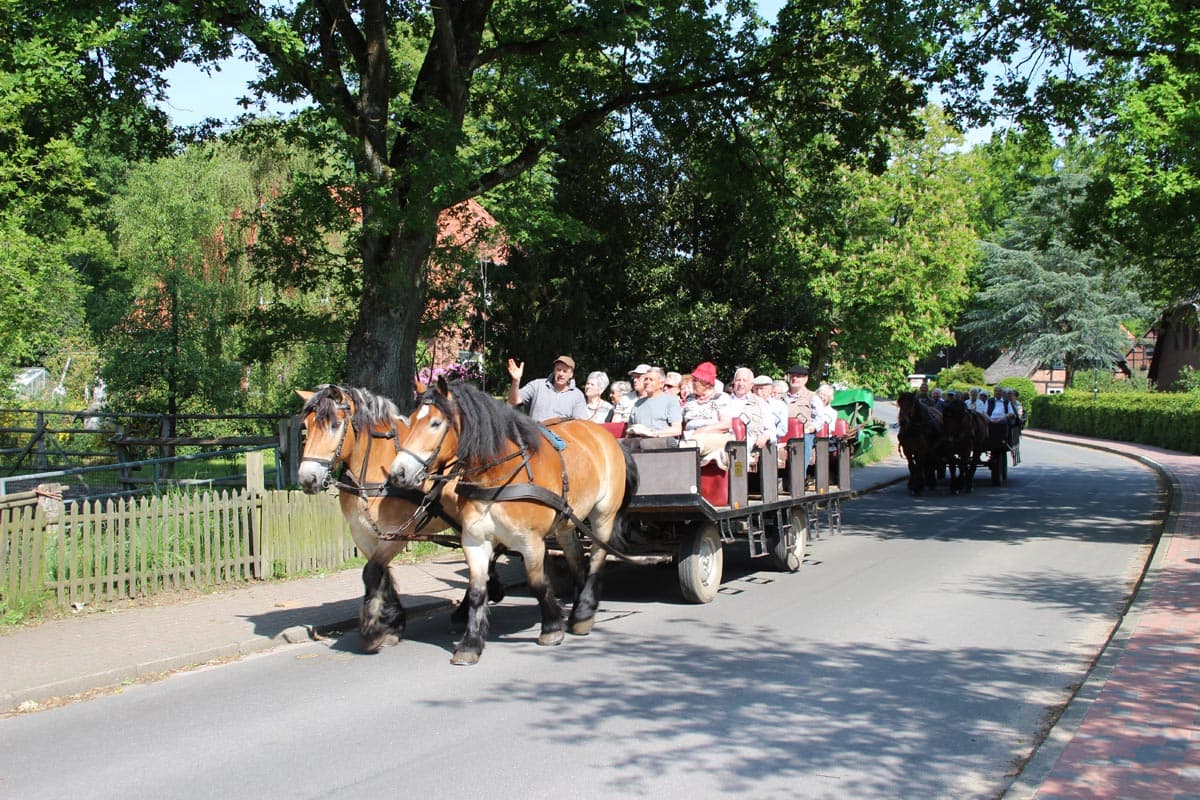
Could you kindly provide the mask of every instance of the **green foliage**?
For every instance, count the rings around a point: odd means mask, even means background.
[[[87,330],[84,315],[84,302],[88,292],[75,265],[87,262],[107,249],[102,238],[77,236],[48,242],[24,230],[20,220],[10,215],[0,215],[0,280],[9,290],[0,294],[0,376],[11,376],[14,367],[43,363],[48,355],[57,352],[63,343],[86,338]]]
[[[889,140],[893,158],[885,171],[877,175],[866,169],[835,168],[826,182],[813,178],[800,190],[802,214],[788,229],[794,240],[807,289],[816,305],[813,349],[816,362],[828,360],[838,365],[838,374],[851,382],[885,388],[902,377],[893,365],[910,362],[914,356],[949,341],[946,331],[968,300],[968,278],[977,260],[976,233],[972,226],[974,197],[966,178],[970,160],[952,149],[961,139],[937,109],[930,107],[920,117],[923,134],[909,139],[895,135]]]
[[[650,168],[689,166],[668,179],[673,214],[645,216],[645,225],[673,223],[656,240],[634,239],[629,258],[635,296],[616,288],[593,299],[582,338],[612,341],[616,359],[648,345],[630,314],[659,312],[658,324],[686,340],[676,345],[661,336],[662,360],[683,363],[725,341],[730,361],[827,360],[833,325],[843,338],[870,327],[845,324],[867,293],[868,319],[908,292],[872,285],[896,256],[908,276],[928,287],[908,314],[892,313],[881,327],[832,359],[857,376],[883,373],[869,365],[905,355],[913,342],[937,338],[939,309],[956,305],[965,236],[961,200],[923,166],[943,167],[928,151],[914,181],[895,170],[875,198],[870,179],[846,177],[835,197],[852,199],[873,219],[852,235],[842,287],[861,279],[867,285],[833,289],[810,277],[829,266],[818,243],[801,239],[823,228],[819,213],[801,229],[779,215],[799,200],[792,187],[796,170],[819,178],[843,163],[876,175],[888,167],[892,138],[908,142],[921,126],[911,113],[924,103],[925,87],[960,67],[977,84],[990,55],[968,51],[947,59],[948,49],[970,21],[966,3],[787,4],[769,31],[748,0],[713,5],[607,0],[580,4],[462,2],[453,14],[434,13],[426,5],[369,2],[352,14],[307,3],[281,14],[271,6],[210,1],[143,5],[181,23],[203,57],[246,42],[264,68],[251,103],[263,96],[313,99],[310,130],[344,154],[342,180],[363,214],[351,238],[363,282],[348,340],[347,378],[391,396],[407,392],[435,265],[436,214],[454,203],[530,179],[528,195],[549,198],[542,169],[605,125],[621,125],[625,141],[644,142],[640,129],[651,128],[668,142],[668,159]],[[513,264],[513,276],[535,275],[529,312],[513,309],[513,324],[540,317],[548,326],[511,324],[540,346],[573,303],[558,301],[560,293],[576,295],[589,258],[565,268]],[[792,309],[792,324],[806,324],[806,297],[815,297],[823,334],[816,349],[782,332],[776,320]],[[563,227],[569,246],[583,235],[558,209],[547,215],[545,205],[516,208],[506,221],[531,214],[530,228]],[[774,198],[738,186],[745,167],[776,180]],[[778,297],[778,307],[747,307],[742,300],[754,291]],[[763,120],[771,120],[775,143],[759,151]],[[681,286],[704,289],[672,303]],[[887,232],[879,253],[869,249],[880,230]],[[448,41],[454,41],[454,59],[442,57]],[[915,166],[906,153],[896,161]]]
[[[1180,370],[1172,389],[1175,392],[1200,393],[1200,371],[1190,365],[1184,365]]]
[[[1029,413],[1029,406],[1032,400],[1037,394],[1036,385],[1029,378],[1013,376],[1002,379],[998,385],[1006,389],[1014,389],[1018,391],[1019,400],[1026,409],[1027,418]]]
[[[1076,373],[1070,383],[1070,388],[1089,392],[1098,391],[1104,393],[1112,393],[1149,392],[1151,388],[1145,375],[1135,375],[1129,378],[1118,378],[1113,372],[1103,369],[1083,369]],[[1175,391],[1186,391],[1176,388]]]
[[[943,388],[961,388],[980,387],[984,385],[985,381],[983,368],[975,365],[968,361],[942,370],[938,373],[937,384]]]
[[[1087,176],[1062,171],[1038,186],[1024,198],[1018,214],[1006,224],[1000,242],[984,244],[983,284],[961,329],[1012,350],[1019,357],[1036,359],[1042,363],[1065,362],[1069,377],[1082,367],[1093,364],[1109,366],[1122,358],[1128,343],[1120,321],[1145,308],[1133,287],[1137,284],[1131,272],[1096,247],[1078,243],[1072,226],[1088,185]]]
[[[584,235],[560,236],[566,225],[547,225],[544,241],[532,227],[521,254],[493,275],[497,302],[490,329],[498,360],[512,355],[535,364],[549,364],[556,351],[569,350],[581,364],[618,374],[647,359],[685,372],[702,360],[714,360],[723,376],[742,364],[773,374],[800,360],[850,383],[888,390],[904,377],[894,366],[939,339],[966,296],[965,277],[975,257],[975,236],[968,225],[969,193],[957,169],[964,159],[944,151],[953,135],[932,109],[923,118],[928,132],[913,141],[894,135],[895,163],[880,176],[863,167],[838,167],[816,153],[788,154],[778,133],[763,122],[730,131],[714,120],[691,127],[674,142],[661,131],[638,129],[639,138],[611,135],[582,140],[555,169],[555,221],[574,219],[587,224]],[[509,214],[500,206],[496,212],[507,227]]]
[[[894,442],[891,437],[884,435],[872,437],[869,441],[870,446],[855,453],[852,461],[852,467],[862,467],[882,461],[891,456],[896,450]]]
[[[1193,393],[1094,393],[1071,389],[1060,395],[1034,397],[1031,417],[1036,417],[1037,427],[1046,429],[1116,440],[1142,443],[1200,455],[1200,395]]]
[[[114,407],[130,410],[166,410],[170,413],[224,411],[235,408],[240,369],[231,351],[237,345],[228,324],[246,289],[243,271],[228,255],[227,240],[234,238],[234,210],[253,206],[256,197],[244,191],[244,175],[236,158],[223,159],[221,169],[212,169],[211,158],[221,156],[210,148],[192,148],[178,157],[147,164],[133,172],[128,185],[114,202],[120,263],[105,287],[102,343],[105,375]]]

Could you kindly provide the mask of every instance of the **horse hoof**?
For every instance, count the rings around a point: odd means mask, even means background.
[[[451,659],[451,664],[456,665],[464,665],[468,666],[477,664],[480,657],[479,653],[471,651],[463,651],[459,650],[454,653]]]
[[[557,630],[540,633],[537,642],[538,646],[556,646],[562,643],[565,637],[562,630]]]
[[[595,620],[593,617],[582,620],[575,620],[570,623],[570,633],[579,636],[584,636],[589,634],[593,628]]]
[[[363,649],[367,652],[372,653],[376,652],[384,647],[388,647],[398,645],[402,638],[397,634],[393,632],[383,634],[371,637],[363,640]]]

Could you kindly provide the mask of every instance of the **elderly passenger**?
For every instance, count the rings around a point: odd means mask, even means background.
[[[664,391],[677,399],[681,406],[685,398],[681,395],[682,389],[682,375],[674,371],[666,372],[666,379]]]
[[[594,422],[603,423],[612,422],[614,406],[603,399],[603,393],[608,388],[609,380],[605,372],[601,371],[594,371],[589,374],[584,389],[587,407],[590,414],[587,418]]]
[[[741,418],[746,425],[746,441],[754,448],[761,448],[769,442],[777,441],[778,437],[775,428],[773,415],[766,402],[761,396],[752,391],[755,379],[754,372],[745,366],[736,370],[731,384],[730,403],[732,416]]]
[[[777,441],[787,437],[788,420],[787,405],[781,398],[776,396],[775,380],[765,375],[755,377],[753,391],[764,400],[771,415],[775,429],[775,440]]]
[[[639,437],[656,438],[678,437],[682,430],[682,409],[675,396],[664,391],[667,374],[659,367],[651,367],[641,378],[645,395],[637,400],[630,413],[626,435]]]
[[[837,412],[832,406],[834,391],[831,385],[827,383],[821,383],[812,399],[812,419],[818,430],[827,427],[826,434],[831,433],[837,419]]]
[[[613,408],[612,422],[627,422],[629,414],[636,399],[630,381],[619,380],[611,383],[609,391],[610,398]]]
[[[695,443],[700,452],[701,465],[716,461],[723,468],[727,466],[724,451],[725,444],[730,438],[731,417],[727,397],[716,390],[717,372],[714,363],[706,361],[698,365],[691,373],[693,390],[684,403],[683,410],[684,438]]]

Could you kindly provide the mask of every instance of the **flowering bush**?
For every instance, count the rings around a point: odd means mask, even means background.
[[[448,381],[464,381],[481,382],[483,377],[482,365],[474,360],[463,363],[455,362],[444,368],[440,367],[435,368],[425,367],[418,372],[418,378],[422,383],[429,385],[435,382],[438,377],[444,377]]]

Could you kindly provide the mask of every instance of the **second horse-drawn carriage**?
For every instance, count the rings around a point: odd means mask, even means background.
[[[972,491],[976,469],[985,464],[990,471],[992,485],[999,485],[1007,481],[1010,452],[1016,462],[1019,451],[1020,424],[1011,421],[993,422],[981,413],[969,409],[962,399],[950,400],[940,410],[920,401],[913,392],[903,392],[898,397],[898,426],[897,442],[909,465],[908,489],[915,495],[936,487],[938,479],[948,474],[950,488],[953,493]]]

